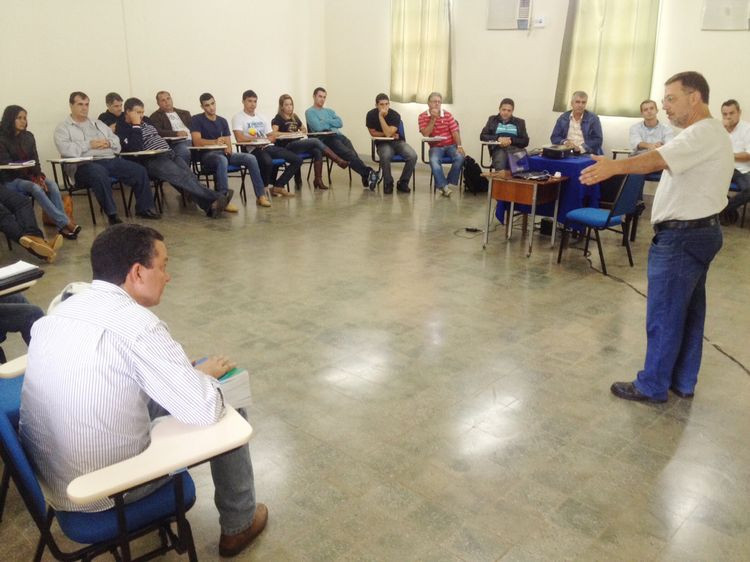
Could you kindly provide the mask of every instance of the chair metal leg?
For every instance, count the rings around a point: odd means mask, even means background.
[[[588,255],[588,251],[590,239],[591,229],[590,227],[586,227],[585,234],[586,239],[584,247],[584,256]]]
[[[92,224],[96,227],[96,223],[95,212],[91,195],[91,191],[87,186],[86,188],[86,192],[90,209],[91,216],[92,218]],[[72,197],[72,194],[69,190],[69,193]]]
[[[9,251],[10,250],[12,250],[12,245],[11,240],[6,234],[5,236]]]
[[[604,258],[603,251],[600,238],[600,234],[598,229],[594,229],[595,236],[597,244],[603,275],[607,275],[606,266]]]
[[[120,187],[121,197],[122,198],[125,215],[126,217],[130,217],[130,212],[128,206],[128,205],[125,194],[125,186],[121,183],[123,182],[118,182]]]
[[[565,246],[567,242],[569,234],[569,230],[564,226],[560,241],[560,245],[558,253],[557,261],[558,265],[561,261],[562,254]]]
[[[623,227],[624,229],[624,239],[630,266],[633,267],[634,265],[630,244],[630,240],[629,231],[630,225],[626,223]]]
[[[306,181],[309,182],[310,177],[313,167],[313,160],[310,160],[309,165],[308,172],[306,177]]]
[[[2,520],[2,518],[10,480],[10,472],[7,466],[4,466],[2,477],[0,484],[0,523]]]

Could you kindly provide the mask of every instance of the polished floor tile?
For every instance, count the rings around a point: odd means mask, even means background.
[[[193,209],[184,209],[169,189],[165,219],[148,223],[165,233],[172,279],[156,311],[191,357],[221,351],[251,370],[254,405],[249,415],[255,431],[251,444],[258,498],[270,507],[269,529],[238,560],[439,560],[443,561],[586,560],[747,560],[750,556],[750,446],[743,436],[750,425],[750,350],[748,346],[750,294],[744,284],[750,253],[750,228],[725,228],[725,244],[710,271],[704,361],[694,401],[671,397],[666,405],[646,405],[619,401],[608,392],[613,380],[631,380],[644,361],[647,227],[643,222],[634,249],[636,265],[631,269],[615,234],[604,235],[609,278],[599,274],[596,255],[585,260],[579,247],[570,247],[559,266],[547,239],[537,234],[533,255],[527,260],[520,230],[506,243],[499,227],[492,232],[488,249],[464,227],[483,227],[487,199],[455,193],[449,200],[429,196],[425,170],[419,170],[416,194],[386,196],[348,185],[347,174],[336,170],[330,192],[313,192],[306,185],[294,200],[273,199],[273,208],[241,207],[238,214],[211,221]],[[66,242],[57,261],[27,296],[43,306],[69,281],[89,280],[88,249],[102,225],[91,227],[83,200],[76,199],[76,214],[85,227],[79,242]],[[217,560],[218,524],[208,467],[194,468],[199,499],[189,514],[201,560]],[[0,528],[0,559],[30,560],[38,536],[13,487]],[[9,357],[24,352],[23,343],[14,334],[4,345]],[[17,247],[6,258],[27,258]]]

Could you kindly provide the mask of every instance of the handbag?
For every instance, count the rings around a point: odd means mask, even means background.
[[[70,194],[62,194],[63,209],[70,222],[75,223],[73,216],[73,201]],[[57,225],[53,219],[43,210],[42,213],[42,221],[44,225],[53,226],[57,227]],[[46,188],[44,181],[45,177],[42,175],[33,178],[33,181],[44,188]]]

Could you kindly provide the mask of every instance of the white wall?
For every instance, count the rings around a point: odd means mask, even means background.
[[[516,101],[516,115],[526,120],[532,147],[549,143],[549,135],[559,113],[552,111],[568,2],[557,0],[537,0],[533,3],[534,15],[545,17],[546,27],[529,31],[486,30],[487,0],[454,0],[455,55],[454,59],[453,104],[447,108],[460,120],[464,145],[469,153],[478,156],[480,147],[478,138],[488,116],[496,112],[499,100],[507,95]],[[329,103],[344,119],[346,132],[360,152],[369,151],[369,140],[364,124],[364,113],[374,105],[375,93],[389,91],[390,53],[390,1],[373,2],[344,0],[326,0],[326,81]],[[657,46],[652,99],[662,99],[663,81],[680,70],[696,70],[706,74],[712,90],[711,107],[715,116],[720,116],[720,102],[734,96],[747,108],[746,117],[750,118],[750,67],[746,61],[750,48],[750,32],[708,32],[700,30],[702,0],[663,0]],[[606,150],[627,146],[627,130],[637,119],[602,116]],[[408,140],[418,149],[416,117],[425,105],[393,103],[393,107],[403,115]]]
[[[259,110],[274,116],[279,94],[290,93],[303,110],[309,93],[325,74],[323,0],[265,0],[223,0],[219,2],[192,0],[80,0],[65,3],[54,0],[3,0],[3,16],[0,20],[0,66],[3,70],[0,110],[10,104],[20,104],[29,111],[29,130],[35,134],[42,160],[58,155],[51,138],[54,128],[69,113],[68,94],[76,89],[86,92],[91,98],[91,115],[95,117],[105,109],[104,96],[113,90],[125,98],[135,96],[144,100],[148,113],[156,109],[154,97],[157,90],[170,90],[177,106],[195,113],[199,112],[198,96],[207,90],[216,96],[219,113],[228,119],[241,108],[241,93],[250,87],[259,94]]]

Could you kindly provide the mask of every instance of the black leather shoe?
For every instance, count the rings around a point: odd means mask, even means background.
[[[384,194],[392,194],[393,192],[393,184],[384,184]]]
[[[160,219],[161,215],[153,209],[149,209],[141,212],[136,212],[136,216],[140,218],[153,220]]]
[[[121,224],[123,222],[116,213],[113,215],[108,215],[108,219],[109,225]]]
[[[663,403],[667,402],[667,399],[655,399],[644,394],[639,391],[632,382],[614,382],[611,387],[611,392],[618,397],[626,400],[656,403]]]
[[[403,183],[399,182],[398,184],[397,182],[397,191],[403,193],[410,193],[411,191],[410,186],[409,188],[408,183]]]
[[[674,387],[670,387],[670,390],[676,395],[681,398],[688,399],[690,399],[694,397],[694,393],[692,392],[687,393],[680,391]]]

